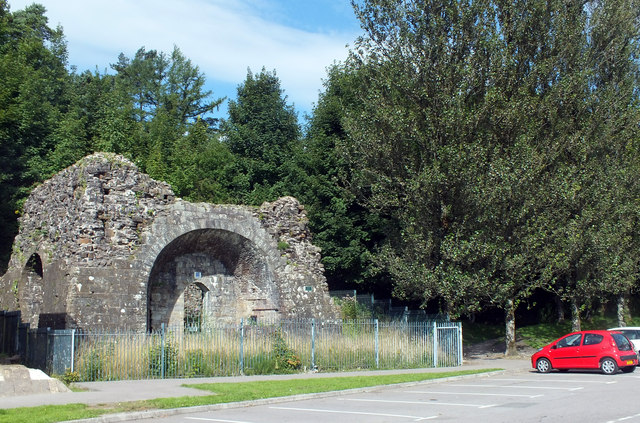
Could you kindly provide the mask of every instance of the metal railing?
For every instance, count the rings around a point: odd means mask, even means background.
[[[327,321],[306,319],[302,320],[286,320],[270,323],[243,321],[237,324],[216,323],[202,326],[198,332],[163,326],[161,330],[148,333],[122,331],[38,330],[39,336],[30,341],[28,350],[41,352],[46,351],[45,355],[26,353],[25,357],[50,374],[72,373],[76,379],[82,381],[204,377],[280,373],[307,371],[342,371],[362,369],[387,369],[458,366],[462,364],[462,328],[459,322],[440,321],[420,322],[381,322],[377,320]]]

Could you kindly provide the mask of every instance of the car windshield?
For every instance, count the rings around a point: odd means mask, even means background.
[[[622,351],[627,351],[632,350],[632,347],[630,342],[624,335],[617,333],[611,334],[614,339],[619,350]]]

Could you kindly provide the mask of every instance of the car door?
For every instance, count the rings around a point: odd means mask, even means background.
[[[580,367],[587,368],[599,368],[599,360],[604,350],[607,346],[604,342],[604,335],[593,333],[585,333],[582,345],[579,352],[580,358],[579,356]]]
[[[561,339],[556,343],[555,348],[550,348],[549,356],[553,368],[578,368],[583,366],[580,360],[580,350],[582,338],[582,333],[573,333]]]

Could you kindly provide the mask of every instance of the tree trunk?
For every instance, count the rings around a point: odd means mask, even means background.
[[[617,313],[618,327],[622,327],[626,326],[626,322],[625,320],[627,307],[626,306],[626,297],[623,293],[618,296],[617,303]]]
[[[513,300],[509,299],[507,302],[505,309],[505,342],[506,346],[505,353],[506,356],[512,356],[517,354],[516,341],[515,313],[515,308]]]
[[[563,303],[561,298],[559,295],[554,295],[554,299],[556,306],[557,323],[561,323],[565,321],[565,311]]]
[[[575,299],[573,298],[571,299],[572,321],[572,330],[575,331],[580,331],[581,329],[581,324],[580,313],[578,305]]]

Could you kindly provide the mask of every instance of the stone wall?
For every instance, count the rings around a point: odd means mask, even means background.
[[[139,330],[155,329],[162,324],[181,324],[196,307],[205,319],[220,319],[298,317],[335,317],[336,311],[329,298],[318,247],[313,246],[304,209],[295,198],[286,197],[258,208],[187,202],[176,198],[169,186],[139,172],[135,165],[121,156],[101,153],[89,156],[61,172],[35,189],[25,204],[8,271],[0,280],[0,309],[21,310],[23,318],[34,327],[129,328]]]

